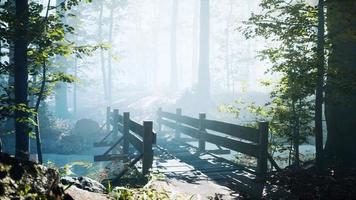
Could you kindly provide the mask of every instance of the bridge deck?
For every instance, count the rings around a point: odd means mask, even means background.
[[[193,147],[185,142],[173,139],[169,137],[159,137],[157,142],[158,146],[155,151],[155,161],[153,167],[153,172],[164,174],[168,182],[173,182],[180,187],[186,188],[185,190],[191,190],[192,194],[199,194],[205,196],[214,196],[215,193],[221,193],[232,198],[241,192],[256,197],[260,197],[264,187],[264,183],[258,182],[253,174],[247,171],[242,167],[235,165],[223,160],[219,159],[215,156],[205,153],[200,153]]]

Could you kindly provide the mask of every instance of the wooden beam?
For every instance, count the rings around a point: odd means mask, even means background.
[[[176,114],[171,113],[162,111],[163,112],[160,112],[161,119],[162,118],[166,118],[170,120],[176,121],[177,117]]]
[[[153,160],[153,151],[152,147],[153,137],[153,133],[152,131],[153,125],[152,121],[146,121],[143,123],[144,129],[143,148],[143,159],[142,172],[144,175],[148,174],[150,168],[152,168]]]
[[[130,120],[129,125],[131,131],[143,138],[143,134],[144,130],[143,126],[134,121]]]
[[[235,151],[240,152],[247,155],[255,157],[258,157],[258,149],[259,149],[257,144],[250,143],[246,143],[228,138],[215,135],[208,133],[206,133],[205,136],[206,141]]]
[[[215,150],[208,150],[208,152],[213,154],[220,155],[224,155],[231,154],[231,151],[227,149],[217,149]]]
[[[194,128],[182,125],[181,124],[180,129],[182,132],[183,133],[193,138],[195,138],[199,140],[201,136],[200,132],[198,132],[200,131]]]
[[[118,117],[119,115],[119,111],[118,109],[114,109],[113,114],[113,124],[112,137],[112,141],[117,141],[118,139],[119,130],[118,127],[119,121]],[[112,154],[116,154],[117,153],[117,149],[113,148],[111,148],[112,150]],[[114,145],[115,146],[118,144]]]
[[[212,120],[205,120],[205,124],[206,128],[207,129],[218,132],[223,133],[228,135],[246,140],[253,141],[251,142],[258,143],[259,141],[259,133],[258,129],[254,129],[254,128],[240,126],[233,124]]]
[[[187,116],[182,115],[181,117],[180,115],[180,120],[181,124],[185,124],[190,126],[192,127],[199,128],[199,119],[194,118]]]
[[[121,160],[125,162],[129,160],[129,156],[125,154],[111,154],[109,155],[98,155],[94,156],[94,162],[111,161],[116,161]]]
[[[130,144],[133,144],[131,145],[140,152],[142,153],[143,151],[143,140],[140,138],[130,133],[129,135],[128,133],[128,140]]]
[[[175,119],[176,123],[175,134],[175,138],[178,139],[180,138],[180,128],[179,130],[180,124],[180,117],[182,114],[182,110],[181,108],[177,108],[176,111],[176,121]]]
[[[111,150],[115,149],[115,147],[125,138],[123,137],[122,137],[116,141],[103,155],[108,155]]]
[[[110,115],[111,110],[110,106],[108,106],[106,112],[106,131],[109,132],[110,132],[110,128],[111,126],[110,123],[111,125],[110,121],[111,113]]]
[[[130,136],[129,129],[130,117],[130,113],[128,112],[124,112],[123,115],[123,139],[124,137],[123,142],[123,152],[124,154],[128,154],[129,152],[129,134]]]
[[[174,122],[163,119],[160,119],[160,123],[173,129],[176,129],[176,123]]]
[[[259,125],[260,138],[259,139],[259,150],[257,164],[257,173],[258,173],[260,177],[265,178],[265,177],[267,173],[267,169],[268,151],[268,131],[269,127],[268,126],[268,122],[260,122]]]
[[[199,130],[200,134],[199,143],[199,151],[205,151],[206,144],[205,141],[206,128],[205,127],[206,114],[204,113],[200,113],[199,116]]]
[[[104,141],[100,142],[95,142],[93,146],[96,147],[109,147],[113,145],[113,143],[108,141]]]

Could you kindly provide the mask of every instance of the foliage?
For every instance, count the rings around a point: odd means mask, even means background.
[[[316,79],[316,63],[317,59],[316,54],[317,34],[316,30],[317,24],[317,9],[309,5],[303,0],[293,1],[289,2],[277,0],[262,0],[260,6],[262,10],[260,14],[253,14],[240,30],[242,31],[247,39],[261,37],[267,39],[273,44],[259,53],[259,57],[264,60],[268,60],[273,65],[266,73],[278,74],[281,78],[276,82],[266,81],[261,84],[274,88],[271,94],[271,101],[263,105],[256,105],[252,104],[244,107],[255,115],[257,120],[265,120],[270,121],[270,132],[275,136],[279,138],[285,138],[289,142],[293,142],[297,145],[306,141],[306,137],[313,134],[312,126],[314,111],[314,95]],[[275,143],[270,147],[274,150],[284,151],[286,146],[281,144],[279,139],[279,143]],[[237,114],[241,111],[239,106],[229,106],[226,111]],[[289,147],[290,151],[295,150]]]
[[[90,169],[93,165],[92,163],[83,161],[77,161],[69,163],[68,163],[64,165],[64,166],[59,169],[60,175],[61,177],[68,176],[75,176],[77,175],[73,172],[73,168],[78,167],[78,166],[81,167],[88,169]]]
[[[288,169],[278,172],[272,173],[268,179],[268,181],[272,186],[276,186],[283,189],[288,192],[283,195],[283,198],[288,199],[356,199],[356,193],[354,189],[353,184],[356,180],[356,173],[355,168],[347,172],[343,171],[336,171],[329,169],[321,172],[321,171],[316,172],[314,168],[310,169],[297,171]],[[267,192],[265,199],[276,199],[277,196],[274,196],[274,192],[278,195],[278,192],[272,190],[269,192]]]
[[[55,61],[58,56],[67,57],[74,55],[81,58],[84,55],[90,55],[96,50],[100,48],[107,49],[106,45],[84,45],[78,46],[72,41],[68,40],[67,35],[76,35],[74,27],[67,24],[61,19],[64,15],[74,16],[68,11],[75,6],[79,5],[82,0],[67,0],[54,7],[45,7],[36,1],[29,1],[29,21],[27,35],[24,36],[28,43],[28,65],[30,78],[29,83],[29,95],[32,96],[31,101],[31,106],[26,107],[14,104],[14,96],[12,75],[14,70],[13,55],[13,42],[15,39],[15,27],[19,25],[16,18],[15,13],[14,1],[7,0],[0,4],[0,8],[1,12],[0,17],[1,54],[0,77],[1,81],[8,84],[2,84],[0,91],[0,120],[14,117],[14,111],[21,109],[29,113],[29,120],[35,113],[32,107],[35,103],[36,97],[43,100],[52,94],[52,90],[56,82],[74,82],[75,78],[71,75],[59,72],[58,68],[59,64]],[[42,94],[40,96],[43,81],[45,81],[46,85]],[[92,0],[85,0],[86,3]],[[56,12],[52,12],[55,8]]]
[[[150,200],[161,199],[177,199],[175,200],[184,199],[195,199],[195,195],[186,195],[173,193],[168,191],[163,188],[156,185],[155,186],[156,181],[163,180],[162,175],[158,174],[154,175],[151,175],[149,179],[151,180],[143,187],[138,189],[136,188],[120,187],[116,187],[108,194],[113,198],[119,200],[123,199],[127,199],[131,200],[136,199],[146,199]]]

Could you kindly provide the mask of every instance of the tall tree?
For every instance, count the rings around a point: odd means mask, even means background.
[[[108,52],[108,81],[107,85],[108,91],[108,100],[107,98],[108,105],[111,105],[112,99],[112,49],[109,49]],[[112,38],[113,33],[114,21],[115,21],[114,16],[115,6],[117,2],[118,1],[113,1],[110,10],[110,16],[109,31],[109,35],[108,40],[109,38],[109,44],[112,44],[113,40],[113,36]]]
[[[68,106],[67,93],[67,87],[68,87],[66,82],[58,82],[55,87],[55,112],[58,117],[60,117],[65,118],[69,116]],[[56,60],[58,68],[58,71],[61,72],[66,73],[68,66],[66,66],[70,63],[68,61],[65,57],[61,56],[57,56]],[[66,21],[66,18],[64,14],[64,11],[58,7],[57,12],[61,19],[61,20],[65,25]],[[60,5],[66,1],[64,0],[56,0],[56,5]]]
[[[178,81],[177,74],[177,25],[178,5],[178,0],[173,0],[172,3],[172,8],[171,25],[171,29],[170,48],[171,70],[170,73],[170,88],[173,92],[177,89],[177,85]]]
[[[27,47],[28,43],[27,39],[29,14],[29,9],[28,0],[16,0],[16,22],[15,33],[16,37],[14,41],[14,58],[15,70],[14,74],[15,82],[14,84],[15,88],[15,102],[17,106],[28,106],[28,77],[27,54]],[[16,142],[16,157],[21,159],[28,160],[29,158],[29,136],[30,128],[28,122],[23,119],[28,118],[28,113],[20,109],[15,109],[15,120]]]
[[[355,39],[356,29],[355,23],[356,15],[356,2],[353,0],[327,0],[327,18],[328,38],[331,44],[331,48],[328,63],[328,68],[326,88],[325,113],[327,124],[328,135],[325,150],[326,155],[334,164],[336,163],[340,166],[347,167],[356,165],[356,103],[356,37]]]
[[[192,68],[193,73],[192,80],[192,84],[195,84],[197,80],[198,58],[198,37],[199,39],[198,31],[199,23],[198,25],[199,15],[199,1],[194,1],[193,19],[192,30]]]
[[[209,48],[210,24],[209,20],[210,16],[209,0],[201,0],[200,3],[200,39],[199,60],[198,83],[197,87],[198,91],[198,96],[205,99],[210,97],[210,80],[209,57]]]
[[[108,92],[107,79],[105,63],[104,51],[102,48],[100,51],[100,62],[103,79],[104,98],[106,104],[108,104]],[[99,20],[98,31],[99,43],[102,43],[103,41],[103,23],[104,1],[102,0],[100,0],[99,9]]]
[[[318,9],[318,33],[317,38],[318,36],[317,47],[317,78],[315,100],[315,135],[316,157],[316,163],[318,168],[320,169],[322,168],[323,150],[323,124],[322,120],[323,112],[324,94],[323,89],[324,91],[325,65],[325,55],[324,51],[325,41],[325,30],[324,25],[325,27],[324,6],[324,0],[319,0]]]

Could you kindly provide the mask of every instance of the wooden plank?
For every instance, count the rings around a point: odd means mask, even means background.
[[[176,121],[177,119],[177,115],[172,113],[161,111],[163,112],[158,113],[161,115],[159,116],[165,118]]]
[[[123,121],[123,115],[118,115],[119,124],[120,123],[124,122]]]
[[[130,133],[129,135],[128,133],[128,137],[129,143],[133,145],[139,152],[143,153],[143,140],[134,135]]]
[[[116,161],[121,160],[125,161],[129,160],[129,159],[128,155],[124,154],[113,154],[109,155],[98,155],[94,156],[94,162],[109,161]]]
[[[152,121],[147,121],[143,122],[144,131],[143,144],[143,155],[142,162],[143,160],[142,168],[142,172],[144,175],[148,174],[150,168],[152,168],[153,160],[153,148],[152,150],[153,134],[152,129],[153,125]]]
[[[251,143],[251,144],[238,141],[228,138],[207,133],[203,136],[205,136],[206,141],[235,151],[240,152],[247,155],[255,157],[258,157],[258,145]]]
[[[176,123],[174,122],[169,121],[164,119],[160,119],[159,121],[160,123],[173,129],[177,128],[176,127]]]
[[[108,155],[110,151],[115,149],[115,147],[125,138],[123,137],[122,137],[114,143],[104,154],[104,155]]]
[[[143,138],[143,133],[144,129],[143,126],[134,121],[130,120],[129,125],[129,129],[133,132],[138,135],[142,138]]]
[[[119,132],[123,133],[124,129],[122,124],[118,123],[120,124],[117,125],[118,127]]]
[[[201,135],[199,131],[199,130],[186,126],[182,125],[180,127],[181,132],[191,137],[198,139],[202,136]]]
[[[191,117],[182,115],[181,117],[180,115],[179,121],[183,124],[184,124],[188,125],[192,127],[199,128],[199,119],[198,119]]]
[[[233,124],[212,120],[205,120],[205,128],[211,130],[229,135],[235,137],[251,141],[257,143],[259,142],[259,132],[258,130],[253,128],[240,126]]]
[[[113,143],[108,141],[104,141],[100,142],[96,142],[94,143],[94,147],[109,147],[113,145]]]
[[[214,154],[218,155],[222,155],[231,154],[231,151],[226,149],[217,149],[215,150],[208,150],[208,152]]]

